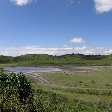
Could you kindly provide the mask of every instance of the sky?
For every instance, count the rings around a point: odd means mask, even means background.
[[[92,54],[112,54],[112,0],[0,0],[0,55],[4,55],[15,56],[27,54],[42,54],[59,55],[71,53]]]

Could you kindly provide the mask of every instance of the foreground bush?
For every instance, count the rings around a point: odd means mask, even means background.
[[[33,103],[33,98],[32,89],[30,84],[27,80],[25,76],[21,73],[16,74],[14,73],[6,73],[2,70],[0,70],[0,111],[3,112],[14,112],[18,111],[16,112],[24,111],[29,112],[27,111],[32,112],[34,112],[34,108],[35,110]]]

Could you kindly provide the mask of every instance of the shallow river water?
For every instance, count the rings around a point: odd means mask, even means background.
[[[40,73],[48,72],[46,73],[51,72],[56,72],[63,71],[61,69],[54,67],[8,67],[4,69],[5,71],[9,72],[13,72],[20,73],[18,72],[27,73],[33,73],[36,72],[38,73],[42,72]]]

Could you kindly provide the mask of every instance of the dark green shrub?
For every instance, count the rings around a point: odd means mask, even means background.
[[[2,112],[8,112],[6,111],[14,112],[18,111],[16,110],[21,111],[18,109],[22,109],[26,111],[33,112],[34,112],[33,99],[33,92],[30,84],[27,80],[25,76],[21,73],[15,74],[17,73],[6,73],[2,70],[0,70],[0,108]]]

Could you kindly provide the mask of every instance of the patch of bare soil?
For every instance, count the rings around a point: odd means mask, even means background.
[[[62,67],[63,71],[67,72],[65,71],[70,72],[88,72],[97,71],[101,71],[101,67],[95,66],[76,66],[70,67],[72,66],[68,67],[70,66],[64,66],[66,67]]]

